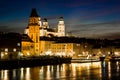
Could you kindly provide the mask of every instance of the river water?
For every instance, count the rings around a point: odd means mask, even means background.
[[[0,73],[0,80],[120,80],[120,63],[118,62],[94,62],[90,63],[72,63],[68,64],[54,65],[40,66],[34,67],[30,67],[15,69],[6,69],[2,70],[1,68]]]

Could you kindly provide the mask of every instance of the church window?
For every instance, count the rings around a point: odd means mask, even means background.
[[[38,51],[38,49],[35,50]]]
[[[36,41],[38,44],[38,35],[36,33]]]
[[[38,47],[38,45],[35,46]]]

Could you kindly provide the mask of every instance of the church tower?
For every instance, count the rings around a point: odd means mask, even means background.
[[[65,36],[65,26],[64,22],[63,17],[61,17],[59,18],[58,27],[58,37],[62,37]]]
[[[34,44],[34,53],[35,55],[39,55],[40,52],[39,47],[39,42],[40,38],[39,40],[40,34],[40,29],[39,31],[41,23],[40,22],[40,17],[39,17],[35,8],[33,8],[31,14],[29,18],[28,31],[28,36],[33,40]]]
[[[43,23],[43,28],[49,28],[48,22],[46,18],[44,18]]]

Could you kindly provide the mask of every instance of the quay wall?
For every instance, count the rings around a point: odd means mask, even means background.
[[[41,56],[43,57],[35,57],[25,58],[15,59],[11,59],[7,60],[9,59],[1,60],[0,61],[0,69],[9,68],[13,68],[28,67],[40,66],[45,65],[55,65],[65,63],[71,63],[71,57],[60,57],[56,56],[52,57],[54,56],[50,57],[46,56],[48,57],[44,56]]]

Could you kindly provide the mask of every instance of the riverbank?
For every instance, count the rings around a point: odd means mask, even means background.
[[[71,63],[71,57],[67,57],[53,56],[41,56],[37,57],[29,57],[25,58],[13,59],[8,59],[0,60],[0,69],[9,68],[13,68],[28,67],[40,66],[45,65],[52,65],[66,63]]]
[[[107,57],[100,57],[100,61],[110,61],[111,62],[116,61],[120,61],[120,56],[111,56]]]

